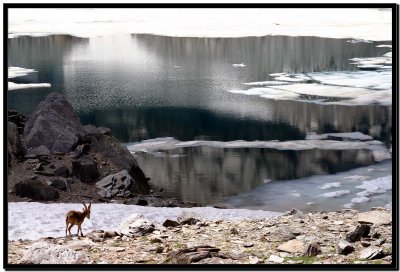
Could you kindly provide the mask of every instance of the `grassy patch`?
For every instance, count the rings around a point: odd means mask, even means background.
[[[303,261],[303,264],[311,264],[316,261],[319,261],[319,258],[315,256],[297,256],[293,257],[286,257],[284,258],[286,262],[289,261]]]

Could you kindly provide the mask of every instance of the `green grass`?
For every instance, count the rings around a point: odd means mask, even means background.
[[[291,261],[289,260],[296,261],[303,261],[303,264],[312,264],[314,262],[319,260],[320,259],[314,256],[296,256],[294,257],[284,257],[285,261]]]

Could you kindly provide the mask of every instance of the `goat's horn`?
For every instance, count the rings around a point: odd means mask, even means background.
[[[85,203],[81,203],[84,205],[85,209],[87,209],[87,205],[86,207]]]

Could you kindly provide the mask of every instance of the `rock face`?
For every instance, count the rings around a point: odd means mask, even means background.
[[[96,133],[92,132],[85,135],[85,140],[91,142],[91,151],[95,154],[97,161],[107,161],[117,171],[127,170],[130,176],[133,178],[134,182],[135,191],[144,194],[148,194],[150,190],[150,187],[148,183],[149,178],[146,178],[143,172],[140,168],[137,162],[132,155],[125,146],[121,145],[115,138],[111,136],[106,133]]]
[[[87,157],[85,158],[81,158],[72,162],[72,172],[74,176],[75,176],[83,182],[91,182],[95,180],[99,175],[98,169],[96,163],[92,157]]]
[[[131,215],[127,218],[121,222],[116,231],[117,232],[125,236],[130,237],[136,237],[144,235],[152,232],[155,230],[155,226],[147,219],[143,217],[143,215],[135,213]]]
[[[48,148],[52,152],[68,152],[74,149],[78,143],[79,139],[83,136],[83,128],[78,117],[71,106],[63,95],[58,93],[50,93],[45,100],[40,103],[28,119],[24,129],[24,135],[27,148],[34,148],[42,145]]]
[[[78,264],[87,263],[88,259],[85,255],[77,251],[67,248],[66,246],[54,245],[41,241],[31,245],[30,247],[23,257],[21,261],[22,264]]]
[[[19,158],[23,157],[25,153],[25,151],[22,145],[20,137],[18,131],[17,125],[11,122],[8,122],[7,131],[7,141],[8,155],[10,160],[12,155],[13,156]]]
[[[26,180],[16,184],[15,189],[16,195],[23,197],[27,197],[32,199],[35,200],[48,201],[58,199],[59,195],[58,191],[52,187],[48,185],[46,185],[41,182],[37,180]]]
[[[138,192],[139,190],[136,185],[135,181],[129,174],[125,169],[115,174],[112,174],[107,176],[95,184],[98,189],[99,189],[98,193],[100,196],[108,198],[109,197],[119,196],[123,196],[127,197],[134,193]]]

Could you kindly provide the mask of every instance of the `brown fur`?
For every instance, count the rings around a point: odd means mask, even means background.
[[[86,216],[89,220],[90,218],[90,214],[91,202],[88,207],[84,204],[83,203],[84,207],[83,212],[75,211],[68,211],[67,215],[66,216],[66,228],[65,232],[67,237],[67,232],[68,230],[70,236],[71,234],[71,229],[74,225],[78,225],[78,230],[77,234],[79,238],[79,232],[81,233],[81,237],[84,237],[81,226]]]

